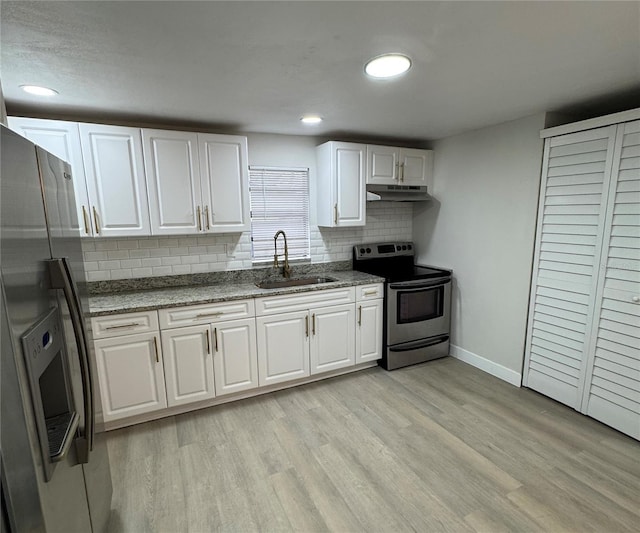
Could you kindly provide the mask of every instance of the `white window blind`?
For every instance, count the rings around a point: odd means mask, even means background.
[[[308,169],[304,168],[251,167],[249,172],[251,219],[252,260],[256,262],[273,260],[274,250],[274,235],[279,230],[284,230],[287,237],[289,259],[304,259],[310,257],[309,232],[309,188]],[[283,254],[284,249],[283,238],[278,238],[278,253]]]

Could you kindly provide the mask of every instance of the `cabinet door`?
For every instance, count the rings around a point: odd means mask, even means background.
[[[218,396],[258,387],[258,371],[255,318],[213,324],[214,365],[215,387]]]
[[[617,133],[617,138],[604,235],[602,267],[595,300],[597,304],[594,314],[596,318],[592,332],[594,340],[587,364],[586,383],[583,400],[583,412],[635,438],[640,440],[640,120],[619,125]]]
[[[402,148],[400,153],[401,177],[400,183],[404,185],[423,186],[427,186],[430,193],[432,188],[433,156],[433,151],[425,150]]]
[[[399,148],[387,146],[367,145],[367,173],[366,184],[392,185],[397,184],[399,179],[400,169]]]
[[[149,198],[151,234],[188,234],[197,233],[202,230],[202,210],[200,176],[198,156],[197,133],[142,129],[142,135],[146,176]]]
[[[579,410],[582,402],[586,355],[591,351],[591,336],[588,332],[593,320],[596,284],[600,265],[601,250],[616,126],[611,126],[548,139],[545,144],[540,198],[526,348],[525,354],[524,385]]]
[[[334,157],[336,186],[335,214],[336,226],[342,227],[355,226],[364,226],[366,222],[366,206],[365,163],[366,149],[364,145],[355,145],[348,143],[336,143]]]
[[[15,117],[8,117],[8,124],[10,128],[71,165],[74,196],[74,205],[68,206],[77,212],[77,221],[74,220],[74,229],[78,230],[81,236],[92,236],[94,231],[89,213],[89,202],[78,127],[76,123],[61,121]]]
[[[263,386],[309,376],[309,316],[307,311],[303,311],[256,318],[257,334],[259,381],[260,386]]]
[[[211,339],[210,327],[206,325],[180,328],[162,331],[162,344],[164,360],[167,397],[167,402],[170,407],[199,401],[215,397]]]
[[[310,354],[311,374],[316,374],[355,365],[355,313],[353,304],[342,305],[311,309],[311,341]]]
[[[87,124],[80,124],[79,128],[91,210],[96,235],[107,237],[150,235],[150,226],[140,130],[136,128]]]
[[[96,362],[105,422],[158,410],[167,407],[162,358],[156,332],[111,338],[95,341]]]
[[[382,358],[382,354],[383,300],[381,299],[366,301],[357,303],[356,347],[356,364],[377,360]]]
[[[248,231],[250,226],[249,211],[247,137],[222,135],[198,134],[198,139],[203,205],[203,219],[204,231],[215,233],[228,233]]]

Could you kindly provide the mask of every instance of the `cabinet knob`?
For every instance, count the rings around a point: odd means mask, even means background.
[[[634,296],[630,299],[635,303],[636,303],[640,302],[640,296]]]

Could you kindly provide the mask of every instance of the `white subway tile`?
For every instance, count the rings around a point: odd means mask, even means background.
[[[127,250],[137,249],[139,247],[138,240],[134,239],[129,239],[131,240],[124,240],[118,241],[117,246],[118,244],[118,249]]]
[[[85,261],[103,261],[108,259],[108,255],[107,257],[108,252],[105,251],[95,252],[88,251],[84,253],[84,257]]]
[[[153,267],[152,270],[154,276],[158,276],[171,275],[172,271],[171,266],[159,266],[157,267]]]
[[[133,259],[134,258],[146,258],[150,256],[150,250],[148,249],[133,249],[129,251],[129,257]]]
[[[145,239],[140,239],[139,246],[141,248],[158,248],[159,246],[158,239],[156,238],[150,239],[152,238],[149,238]]]
[[[97,239],[95,243],[95,251],[102,251],[117,250],[117,241],[113,240],[109,240]]]
[[[158,258],[145,258],[141,259],[141,263],[142,267],[158,267],[162,265],[162,263],[161,258],[157,257]]]
[[[153,275],[153,273],[152,268],[133,268],[132,270],[132,274],[134,278],[138,278],[149,277]]]
[[[110,271],[94,271],[90,272],[87,272],[87,280],[90,281],[103,281],[111,279],[110,276]]]
[[[198,255],[186,255],[180,257],[182,264],[193,264],[200,263],[200,259]]]
[[[176,265],[172,266],[172,273],[176,275],[183,274],[187,274],[191,273],[191,265]]]
[[[131,269],[118,269],[114,270],[111,270],[111,279],[129,279],[133,277]]]
[[[128,259],[129,257],[129,251],[127,250],[117,250],[113,251],[108,251],[107,253],[108,259]]]
[[[142,267],[141,259],[129,259],[125,260],[120,260],[121,268],[138,268]]]
[[[92,261],[86,261],[85,260],[84,265],[85,272],[96,271],[100,270],[99,269],[98,262]]]
[[[166,266],[169,265],[177,265],[181,263],[180,257],[161,257],[162,265]]]
[[[120,269],[120,261],[116,260],[112,260],[114,261],[99,261],[98,263],[100,270],[111,270]]]

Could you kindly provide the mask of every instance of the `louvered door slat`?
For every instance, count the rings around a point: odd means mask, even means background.
[[[610,182],[609,197],[602,250],[603,266],[599,275],[595,314],[597,318],[592,327],[591,335],[595,338],[596,349],[587,362],[587,372],[582,411],[640,440],[640,163],[640,120],[618,126],[613,172]]]
[[[594,304],[593,297],[598,270],[613,149],[616,127],[612,126],[553,138],[546,141],[538,222],[532,292],[527,340],[524,384],[575,408],[580,406],[582,395],[581,384],[584,379],[584,359],[589,347],[588,334],[591,327]]]

